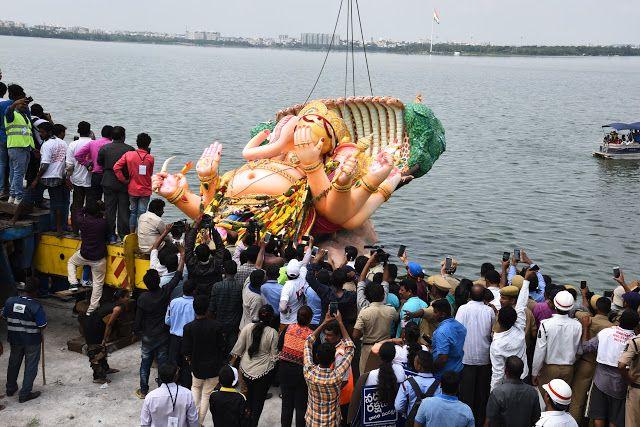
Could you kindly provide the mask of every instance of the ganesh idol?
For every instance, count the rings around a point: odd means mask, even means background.
[[[382,204],[386,202],[399,187],[425,174],[445,149],[444,129],[431,110],[421,103],[421,99],[406,105],[397,99],[386,97],[355,97],[311,101],[305,105],[297,105],[278,112],[275,121],[260,124],[254,130],[242,153],[247,164],[220,175],[218,168],[223,146],[216,142],[205,149],[195,167],[201,185],[198,193],[189,190],[185,176],[191,167],[189,163],[178,173],[168,173],[168,158],[161,171],[153,176],[152,189],[191,218],[204,214],[212,216],[217,227],[222,230],[234,230],[242,236],[251,221],[264,231],[294,241],[307,234],[321,235],[360,228]]]

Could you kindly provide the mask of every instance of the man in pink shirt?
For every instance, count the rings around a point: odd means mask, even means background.
[[[146,212],[150,197],[152,192],[151,183],[151,177],[153,173],[154,163],[154,158],[150,153],[151,137],[145,133],[140,133],[137,137],[137,150],[126,152],[122,156],[115,164],[113,168],[114,173],[118,180],[124,184],[127,184],[130,204],[130,217],[129,222],[130,232],[135,232],[139,216]]]
[[[103,146],[111,142],[113,127],[109,125],[105,125],[102,129],[101,133],[102,137],[86,144],[76,152],[74,156],[78,163],[86,167],[91,173],[91,189],[86,196],[86,200],[87,204],[92,204],[102,199],[102,184],[103,168],[97,163],[98,153]]]

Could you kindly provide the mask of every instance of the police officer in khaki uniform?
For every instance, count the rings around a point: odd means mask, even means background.
[[[625,410],[625,426],[636,426],[640,425],[640,334],[628,341],[624,351],[620,357],[618,367],[622,376],[629,386],[627,394]]]
[[[587,393],[591,386],[596,366],[596,352],[591,352],[582,354],[575,364],[575,371],[573,381],[571,387],[573,391],[573,397],[569,411],[575,420],[580,424],[585,414],[585,407],[587,399]],[[591,322],[589,326],[589,337],[595,337],[602,330],[614,325],[607,319],[611,308],[611,301],[598,295],[593,295],[589,301],[589,305],[596,314],[592,316]],[[576,317],[578,320],[591,315],[589,312],[581,311],[576,311]],[[587,289],[581,289],[582,293],[586,293]]]

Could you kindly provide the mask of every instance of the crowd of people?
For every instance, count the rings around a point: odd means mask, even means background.
[[[140,416],[141,426],[202,426],[210,412],[215,426],[257,426],[272,386],[279,386],[281,397],[281,426],[319,426],[575,426],[593,422],[595,426],[640,426],[640,350],[639,321],[640,289],[638,282],[626,283],[623,272],[617,271],[612,294],[596,295],[585,284],[561,286],[522,250],[504,254],[498,264],[484,263],[475,281],[457,276],[457,259],[445,257],[437,274],[429,276],[403,247],[395,264],[382,247],[366,252],[347,245],[342,259],[328,258],[326,251],[317,247],[312,236],[300,236],[299,241],[285,241],[251,224],[243,235],[229,230],[223,240],[211,217],[203,215],[190,224],[164,224],[164,201],[150,198],[154,160],[150,152],[151,137],[144,133],[137,135],[137,150],[125,143],[125,128],[105,126],[97,139],[86,121],[78,124],[78,138],[67,146],[65,127],[55,123],[15,85],[8,86],[9,101],[0,101],[3,126],[0,139],[8,154],[0,154],[0,179],[9,175],[8,201],[21,205],[42,203],[43,190],[48,190],[55,229],[64,232],[70,212],[72,231],[80,234],[81,248],[67,261],[70,287],[92,286],[86,313],[80,314],[94,383],[105,385],[118,370],[109,366],[107,348],[118,320],[130,313],[134,319],[133,332],[141,341],[140,379],[135,395],[144,400]],[[8,298],[1,313],[7,323],[10,352],[6,388],[8,397],[18,392],[17,376],[24,359],[25,368],[18,401],[27,402],[41,395],[32,389],[38,368],[41,329],[47,325],[46,315],[31,281],[19,296]],[[133,296],[122,290],[103,295],[107,246],[136,231],[140,253],[149,253],[150,267],[143,280],[147,290]],[[154,360],[158,364],[157,388],[150,387],[149,380]],[[87,268],[81,282],[76,273],[79,266]]]
[[[620,134],[615,130],[608,133],[604,136],[603,142],[611,144],[623,144],[640,143],[640,130],[633,129],[626,134]]]
[[[30,206],[43,206],[43,194],[46,189],[49,196],[52,228],[59,233],[68,231],[79,232],[76,216],[85,205],[94,205],[103,198],[110,242],[118,242],[137,227],[140,216],[146,212],[151,194],[151,179],[154,167],[154,158],[150,153],[151,138],[145,133],[138,134],[136,138],[137,149],[126,143],[126,130],[120,126],[104,125],[98,138],[87,121],[81,121],[77,126],[77,133],[70,144],[64,141],[68,130],[63,124],[53,122],[51,115],[26,95],[24,89],[16,84],[6,85],[0,81],[0,199],[21,206],[15,217]],[[66,223],[70,216],[71,224]]]

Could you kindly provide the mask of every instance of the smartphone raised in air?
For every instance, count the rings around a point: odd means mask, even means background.
[[[399,257],[405,256],[404,255],[406,251],[406,246],[404,245],[400,245],[399,248],[397,255]]]
[[[451,256],[447,256],[445,259],[445,271],[449,272],[451,270],[452,266],[452,258]]]
[[[329,305],[329,311],[331,316],[335,316],[337,314],[338,310],[338,303],[336,302],[330,302]]]
[[[270,240],[272,236],[272,233],[270,232],[266,232],[264,236],[264,241],[265,243],[269,243]]]
[[[514,249],[514,257],[516,261],[520,261],[521,257],[521,250],[519,249]]]
[[[620,276],[620,267],[618,266],[613,268],[613,273],[615,278],[619,278]]]
[[[508,261],[510,257],[510,253],[508,251],[504,251],[506,252],[503,252],[502,260],[503,262]]]

